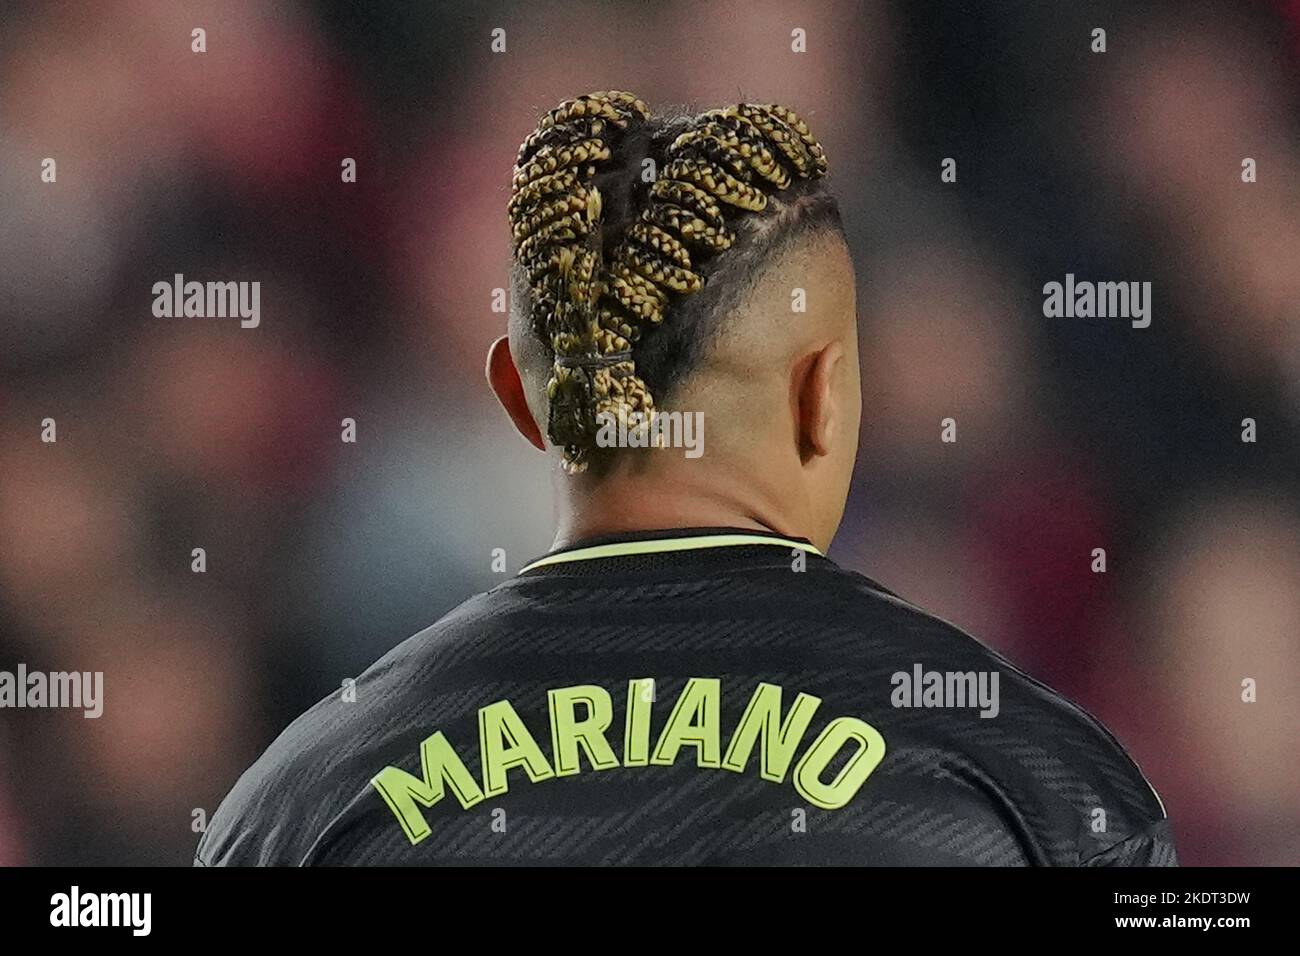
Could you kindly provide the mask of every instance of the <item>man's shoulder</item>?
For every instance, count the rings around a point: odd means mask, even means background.
[[[888,708],[876,711],[897,744],[920,749],[932,747],[953,755],[970,773],[988,780],[1008,802],[1042,821],[1042,830],[1074,834],[1080,862],[1107,862],[1126,853],[1151,852],[1150,840],[1160,844],[1172,855],[1165,810],[1157,792],[1113,732],[1084,707],[1035,678],[965,630],[913,604],[887,588],[852,571],[836,569],[845,621],[861,620],[862,638],[855,646],[856,672],[873,683],[870,696],[879,701],[882,676],[888,674]],[[1141,849],[1131,841],[1149,840]]]
[[[211,818],[196,851],[196,865],[294,865],[308,856],[317,837],[349,803],[366,795],[376,753],[383,753],[389,740],[400,738],[405,725],[419,719],[423,672],[437,660],[444,665],[463,642],[458,639],[485,608],[479,594],[397,645],[354,679],[341,677],[339,686],[292,721],[240,777]]]

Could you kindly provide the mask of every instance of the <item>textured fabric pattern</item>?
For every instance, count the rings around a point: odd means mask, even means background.
[[[203,865],[412,864],[635,864],[1086,865],[1161,866],[1177,864],[1162,806],[1136,766],[1101,724],[964,633],[826,559],[764,545],[585,561],[541,567],[476,597],[388,654],[357,679],[355,702],[333,693],[295,721],[237,783],[212,820],[195,857]],[[430,834],[413,844],[370,779],[389,764],[420,778],[422,740],[441,730],[474,778],[480,778],[479,708],[507,699],[548,760],[553,757],[547,690],[578,685],[603,686],[614,704],[606,735],[614,754],[623,761],[628,681],[654,679],[650,742],[653,746],[690,678],[718,679],[723,751],[760,682],[780,686],[783,717],[801,692],[822,699],[797,748],[801,753],[837,716],[868,722],[885,740],[885,757],[843,807],[820,810],[792,786],[792,769],[780,783],[759,775],[760,740],[742,772],[698,765],[696,748],[684,746],[670,765],[622,766],[597,771],[583,751],[578,772],[532,782],[523,766],[507,770],[508,790],[465,809],[451,793],[420,812]],[[894,674],[924,671],[997,673],[997,716],[981,717],[978,707],[896,707]],[[822,779],[834,779],[844,760],[829,766]]]

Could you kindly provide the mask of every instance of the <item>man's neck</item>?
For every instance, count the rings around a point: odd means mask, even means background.
[[[649,476],[613,473],[598,480],[584,476],[577,480],[561,475],[559,523],[554,548],[568,547],[588,539],[624,533],[691,528],[741,528],[809,539],[812,533],[786,509],[777,505],[773,495],[765,495],[751,485],[743,486],[738,482],[706,482],[697,477],[682,479],[672,474]]]

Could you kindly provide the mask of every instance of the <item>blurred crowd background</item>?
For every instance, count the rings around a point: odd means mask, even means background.
[[[859,272],[865,394],[861,452],[854,489],[832,556],[966,628],[1106,721],[1164,796],[1186,864],[1298,864],[1300,850],[1300,2],[949,2],[945,0],[448,3],[24,2],[0,2],[0,669],[105,671],[105,713],[0,710],[0,864],[189,863],[195,809],[210,814],[240,773],[292,717],[471,594],[495,585],[491,549],[504,548],[512,572],[550,546],[549,470],[500,415],[481,377],[485,346],[505,328],[492,292],[507,285],[506,203],[514,151],[542,111],[587,89],[629,88],[655,107],[777,100],[801,111],[827,148]],[[151,286],[179,272],[188,279],[261,281],[261,326],[243,330],[236,319],[155,319]],[[1153,282],[1153,320],[1043,318],[1043,284],[1079,279]],[[958,421],[958,443],[938,441],[943,417]],[[943,158],[957,159],[958,183],[940,182]],[[339,440],[343,417],[357,420],[357,443]],[[57,420],[57,444],[39,441],[45,417]],[[43,158],[57,160],[57,183],[40,182]],[[1257,680],[1258,702],[1242,703],[1242,679]],[[1242,158],[1257,161],[1258,182],[1242,183]],[[207,573],[191,572],[193,547],[207,551]],[[190,52],[193,28],[206,30],[207,53]],[[341,182],[342,159],[356,159],[357,183]],[[806,30],[807,53],[791,52],[792,29]],[[1093,28],[1106,29],[1106,53],[1091,52]],[[1257,442],[1242,442],[1242,419],[1256,420]],[[505,29],[506,52],[491,52],[493,29]],[[1091,571],[1096,547],[1106,549],[1107,572]]]

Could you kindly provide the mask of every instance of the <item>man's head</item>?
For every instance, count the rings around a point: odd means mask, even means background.
[[[827,544],[840,520],[856,451],[860,407],[853,274],[835,202],[822,188],[825,156],[803,121],[783,107],[744,105],[697,115],[652,118],[644,104],[627,93],[595,93],[567,102],[548,114],[520,148],[509,211],[514,240],[512,312],[508,339],[495,342],[489,357],[488,379],[520,431],[539,448],[556,450],[567,473],[565,494],[571,510],[602,510],[631,493],[649,511],[642,525],[753,523]],[[670,448],[602,448],[602,423],[653,428],[654,415],[668,410],[701,415],[709,437],[700,458],[688,458]],[[676,508],[662,501],[669,494],[696,499]],[[609,525],[587,514],[586,525]]]

